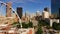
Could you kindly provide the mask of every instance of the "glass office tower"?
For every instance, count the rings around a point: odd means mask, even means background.
[[[51,14],[55,14],[54,15],[55,18],[59,18],[60,6],[60,0],[51,0]]]
[[[17,14],[18,14],[21,19],[22,17],[22,10],[23,12],[22,7],[17,7]]]

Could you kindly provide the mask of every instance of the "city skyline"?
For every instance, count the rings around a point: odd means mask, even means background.
[[[22,7],[23,8],[23,12],[24,14],[27,10],[28,13],[36,13],[36,11],[38,11],[42,12],[46,6],[47,7],[50,8],[51,6],[51,0],[0,0],[1,1],[7,3],[8,2],[12,2],[12,8],[14,8],[16,10],[17,7]],[[1,11],[5,14],[2,15],[5,15],[6,11],[3,7],[4,10]],[[0,9],[2,9],[1,6]]]
[[[0,0],[0,34],[60,34],[60,0]]]

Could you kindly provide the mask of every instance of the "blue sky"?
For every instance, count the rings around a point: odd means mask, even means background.
[[[16,10],[17,7],[22,7],[23,8],[23,12],[24,14],[27,10],[29,13],[34,13],[39,10],[41,13],[45,7],[46,7],[50,8],[51,6],[51,0],[0,0],[1,1],[6,3],[7,2],[12,2],[12,8],[14,8]],[[2,11],[0,11],[2,13],[3,12],[5,16],[6,12],[4,9],[4,7]],[[2,8],[1,6],[0,9]]]

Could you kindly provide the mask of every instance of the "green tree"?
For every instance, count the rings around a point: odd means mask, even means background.
[[[20,28],[21,28],[21,26],[19,22],[17,26],[15,27]]]
[[[36,34],[42,34],[42,28],[41,30],[42,24],[40,20],[38,23],[38,28]]]
[[[24,23],[22,23],[22,28],[28,28],[28,23],[27,25],[24,21]]]
[[[41,27],[39,27],[36,33],[37,34],[43,34],[43,31]]]
[[[31,29],[33,27],[33,23],[31,22],[29,22],[28,25]]]
[[[49,23],[44,20],[39,20],[38,23],[39,25],[44,26],[49,26]]]
[[[20,25],[20,23],[19,22],[15,22],[12,24],[10,24],[14,27],[21,28]]]
[[[54,28],[52,29],[59,30],[60,30],[60,23],[58,23],[54,22],[52,27]]]

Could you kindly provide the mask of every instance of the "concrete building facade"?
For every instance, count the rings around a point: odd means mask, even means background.
[[[12,10],[11,6],[12,6],[11,2],[7,2],[6,5],[7,3],[6,8],[6,15],[7,17],[11,17],[12,16],[11,13],[12,15]]]

